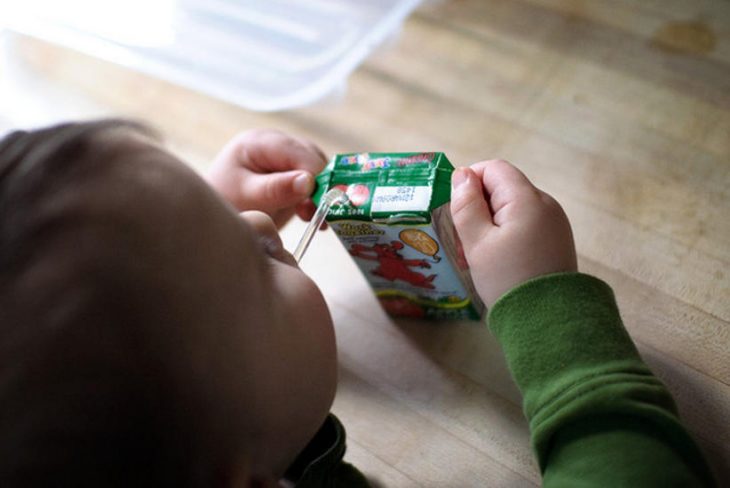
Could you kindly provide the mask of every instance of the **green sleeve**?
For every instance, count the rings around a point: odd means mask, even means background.
[[[540,277],[520,285],[499,299],[489,313],[490,328],[502,345],[509,367],[524,398],[524,411],[529,423],[533,447],[542,473],[545,487],[643,486],[715,486],[710,471],[700,451],[679,420],[674,402],[666,388],[648,369],[622,324],[612,291],[608,285],[594,277],[578,273],[563,273]]]

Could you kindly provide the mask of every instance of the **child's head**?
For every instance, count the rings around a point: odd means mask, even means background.
[[[62,485],[77,486],[181,486],[226,485],[252,477],[278,476],[321,424],[333,400],[336,378],[335,348],[331,320],[320,292],[282,249],[274,226],[261,214],[237,215],[197,175],[156,144],[145,129],[127,123],[106,121],[63,125],[39,131],[13,133],[0,142],[0,433],[0,483],[4,486]]]

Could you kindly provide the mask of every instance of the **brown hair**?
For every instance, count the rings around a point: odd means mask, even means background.
[[[83,244],[85,225],[83,214],[63,211],[64,197],[76,195],[102,180],[107,167],[130,156],[119,132],[150,135],[149,129],[130,121],[107,120],[65,124],[36,131],[11,133],[0,142],[0,487],[66,486],[82,487],[117,486],[211,486],[220,472],[222,443],[208,436],[197,412],[187,406],[184,390],[170,381],[165,367],[145,343],[146,328],[157,318],[127,296],[128,283],[119,264],[109,263],[100,249],[100,259],[91,259]]]

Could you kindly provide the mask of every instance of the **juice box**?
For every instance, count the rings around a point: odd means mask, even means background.
[[[337,188],[347,193],[348,202],[331,208],[326,220],[366,277],[383,307],[390,315],[434,319],[481,319],[485,308],[475,291],[460,242],[454,228],[449,207],[451,174],[454,168],[443,153],[364,153],[336,155],[317,177],[317,188],[313,197],[316,205],[328,189]]]

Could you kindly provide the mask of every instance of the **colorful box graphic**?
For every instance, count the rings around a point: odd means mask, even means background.
[[[353,257],[372,287],[381,304],[390,315],[434,319],[481,319],[485,308],[474,289],[460,243],[452,222],[449,207],[451,174],[454,168],[443,153],[364,153],[336,155],[317,179],[317,188],[313,197],[316,204],[330,188],[338,188],[347,193],[348,203],[331,207],[327,220],[347,250]]]

